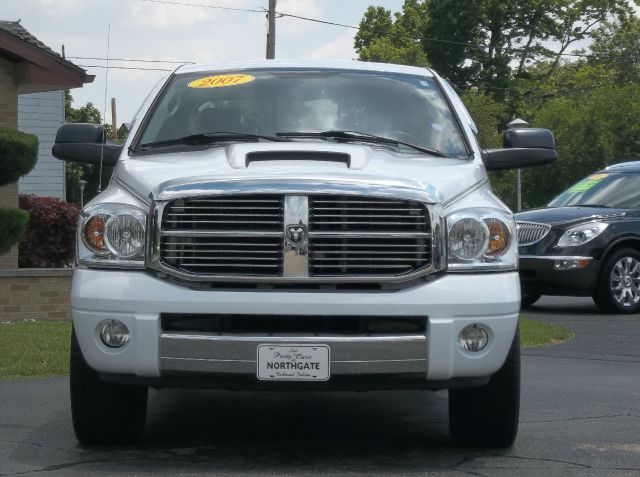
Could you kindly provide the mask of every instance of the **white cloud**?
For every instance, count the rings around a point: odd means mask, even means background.
[[[347,32],[331,41],[307,53],[306,57],[317,59],[352,60],[356,58],[356,53],[354,49],[354,32]]]
[[[57,9],[68,9],[82,7],[86,5],[86,0],[39,0],[37,5],[41,8],[55,7]]]
[[[127,23],[134,24],[139,28],[149,28],[161,30],[164,29],[189,26],[206,20],[210,20],[213,15],[213,10],[208,9],[147,2],[135,2],[130,5],[129,12],[125,16]]]
[[[318,3],[311,0],[280,0],[277,4],[276,10],[280,12],[309,17],[320,17],[322,12],[318,8]]]

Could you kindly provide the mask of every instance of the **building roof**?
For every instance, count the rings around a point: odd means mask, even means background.
[[[4,57],[15,63],[25,63],[30,66],[16,79],[21,92],[31,92],[57,89],[74,88],[93,81],[94,75],[88,75],[84,69],[70,62],[39,40],[20,24],[20,20],[16,21],[0,21],[0,57]]]
[[[20,20],[16,21],[4,21],[0,20],[0,29],[9,33],[35,46],[44,50],[53,55],[58,56],[62,58],[59,54],[55,52],[46,45],[39,40],[34,36],[20,24]]]

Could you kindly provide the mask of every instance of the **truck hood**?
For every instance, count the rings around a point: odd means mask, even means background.
[[[196,186],[206,189],[207,184],[234,183],[292,183],[310,181],[328,186],[340,182],[347,184],[353,182],[368,184],[371,190],[375,191],[377,187],[391,189],[399,187],[420,193],[434,203],[447,201],[486,178],[486,173],[483,164],[469,160],[434,157],[419,153],[399,151],[395,148],[377,145],[339,144],[316,141],[297,141],[278,143],[242,143],[194,151],[123,157],[118,163],[115,174],[116,180],[143,197],[164,198],[172,191],[177,195]]]

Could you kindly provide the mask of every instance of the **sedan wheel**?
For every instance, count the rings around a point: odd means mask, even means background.
[[[640,253],[632,249],[621,249],[610,256],[606,261],[602,270],[597,290],[593,297],[595,302],[603,312],[612,313],[634,313],[640,310]]]
[[[623,307],[632,307],[637,305],[640,301],[640,261],[634,257],[624,257],[616,262],[610,276],[610,289],[616,301]]]

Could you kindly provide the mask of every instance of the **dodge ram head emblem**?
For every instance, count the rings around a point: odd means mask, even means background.
[[[304,225],[287,225],[286,230],[286,235],[287,239],[291,244],[296,245],[301,244],[306,238],[306,231]]]

